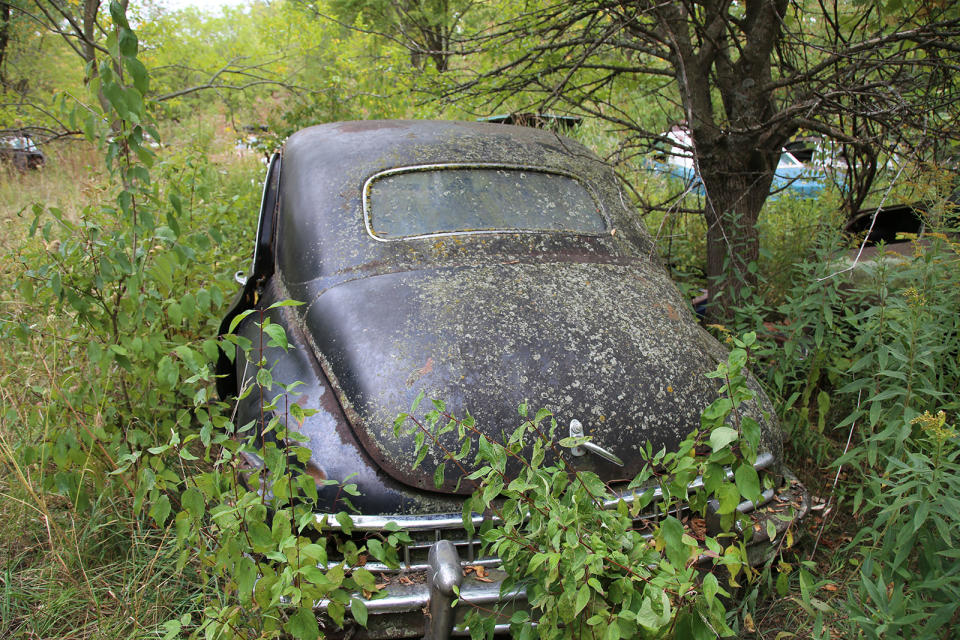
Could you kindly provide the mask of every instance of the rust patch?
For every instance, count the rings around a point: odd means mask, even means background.
[[[327,475],[324,470],[319,467],[314,461],[312,457],[305,465],[305,472],[318,483],[321,483],[327,479]]]
[[[408,388],[413,386],[416,382],[428,374],[433,371],[434,361],[433,357],[429,357],[423,366],[409,376],[406,381],[406,385]]]

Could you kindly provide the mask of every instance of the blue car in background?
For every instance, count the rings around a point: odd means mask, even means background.
[[[788,193],[801,198],[815,198],[829,184],[830,178],[825,168],[813,163],[803,163],[790,151],[783,149],[771,186],[770,199],[778,198],[781,193]],[[658,155],[657,159],[649,162],[649,166],[656,172],[675,177],[683,181],[689,191],[699,194],[704,194],[704,187],[694,163],[693,143],[686,125],[679,124],[674,126],[663,135],[669,142],[667,149]]]

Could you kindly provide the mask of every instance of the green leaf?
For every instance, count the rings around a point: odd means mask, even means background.
[[[616,620],[612,620],[609,624],[603,636],[603,640],[619,640],[621,637],[620,629],[618,625]]]
[[[203,515],[205,508],[205,503],[202,495],[198,489],[190,488],[181,495],[181,502],[184,507],[190,514],[193,519],[198,519]]]
[[[236,315],[231,321],[227,333],[233,333],[238,325],[248,316],[256,311],[255,309],[248,309]]]
[[[702,589],[708,606],[712,606],[714,600],[719,590],[719,585],[716,576],[712,573],[707,573],[703,580]]]
[[[286,631],[299,640],[316,640],[320,636],[320,632],[315,614],[311,608],[305,607],[300,607],[284,626]]]
[[[254,551],[263,552],[270,550],[274,548],[274,544],[270,528],[263,521],[253,521],[248,526],[248,532]]]
[[[356,597],[352,597],[350,601],[350,610],[354,618],[361,626],[366,627],[368,617],[367,608],[364,602],[360,599]]]
[[[412,414],[416,412],[420,404],[424,397],[425,393],[421,390],[416,397],[412,404],[410,413]]]
[[[254,587],[258,576],[256,565],[250,557],[245,555],[238,558],[234,572],[234,578],[237,584],[237,593],[238,597],[242,603],[249,603],[252,599]]]
[[[162,640],[172,640],[178,636],[182,628],[182,624],[177,620],[168,620],[162,624],[167,633],[162,638]]]
[[[719,487],[725,482],[726,474],[725,468],[721,464],[713,463],[708,463],[703,473],[703,479],[704,489],[710,494],[714,494]]]
[[[173,388],[177,383],[179,379],[179,365],[169,356],[165,355],[159,361],[157,367],[157,379],[163,385],[168,388]]]
[[[261,328],[270,338],[267,345],[269,347],[279,347],[287,351],[289,345],[284,328],[280,324],[264,323]]]
[[[371,591],[376,590],[376,580],[372,573],[365,569],[356,569],[353,575],[353,579],[356,584],[362,588]]]
[[[732,408],[732,401],[726,397],[720,397],[715,400],[702,411],[701,416],[701,424],[706,427],[711,427],[722,423]]]
[[[272,309],[289,306],[299,306],[304,304],[304,302],[288,299],[276,302],[270,305],[267,309]]]
[[[710,445],[713,451],[719,451],[731,443],[738,439],[737,431],[729,427],[722,426],[713,430],[710,435]]]
[[[161,494],[157,501],[151,506],[148,515],[154,518],[158,526],[163,527],[171,511],[171,507],[169,499],[166,494]]]
[[[126,17],[124,8],[122,4],[116,0],[111,0],[109,7],[110,14],[114,24],[120,27],[128,28],[129,26]]]
[[[665,592],[660,591],[659,596],[660,600],[659,604],[660,612],[659,614],[654,611],[653,604],[653,600],[649,595],[643,598],[640,608],[636,613],[636,622],[647,629],[655,632],[659,631],[670,622],[671,616],[671,607],[669,599]]]
[[[107,100],[119,116],[124,119],[128,119],[129,115],[129,108],[126,102],[126,96],[122,86],[115,82],[105,82],[102,86],[103,95]]]
[[[672,516],[667,516],[660,525],[659,534],[664,546],[665,552],[670,563],[679,569],[684,567],[689,556],[688,550],[682,539],[684,531],[683,524],[676,518]]]
[[[590,598],[590,588],[587,584],[583,584],[578,591],[576,597],[574,609],[574,616],[579,615],[580,613],[588,603]]]
[[[182,323],[183,317],[183,312],[181,306],[178,302],[174,301],[167,306],[167,315],[172,325],[178,326]]]
[[[272,375],[269,369],[264,368],[260,368],[257,372],[256,379],[258,385],[266,389],[271,389],[273,385],[273,380]]]
[[[444,479],[445,463],[442,463],[437,466],[435,470],[433,479],[435,487],[439,488],[444,484]]]
[[[740,492],[736,486],[728,483],[725,483],[718,488],[715,495],[719,503],[717,513],[721,515],[731,514],[735,511],[740,501]]]
[[[755,419],[745,415],[741,423],[741,429],[743,434],[743,438],[755,449],[757,449],[759,445],[761,434],[761,429],[759,424]]]
[[[339,523],[343,531],[347,534],[351,534],[353,530],[353,521],[347,513],[343,512],[338,512],[335,516],[336,521]]]
[[[136,36],[133,31],[127,28],[120,28],[119,30],[118,41],[119,49],[122,56],[127,59],[134,59],[137,54],[138,46],[138,41]]]
[[[328,603],[327,613],[337,626],[342,627],[343,625],[345,613],[345,606],[341,603],[331,599]],[[310,639],[315,640],[316,636]]]
[[[761,491],[759,475],[753,466],[746,464],[740,464],[735,471],[735,481],[740,494],[745,498],[757,504],[760,501]]]
[[[766,534],[768,539],[772,541],[776,539],[777,532],[775,523],[773,519],[768,519],[766,523]]]

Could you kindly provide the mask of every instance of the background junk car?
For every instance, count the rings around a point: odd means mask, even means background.
[[[37,144],[33,141],[28,133],[20,132],[14,134],[0,136],[0,161],[6,162],[19,171],[26,171],[32,169],[38,169],[44,166],[46,161],[46,156]]]
[[[350,499],[360,514],[352,516],[357,532],[380,530],[393,521],[416,541],[402,550],[402,570],[428,577],[408,585],[392,583],[383,599],[369,601],[369,628],[355,631],[369,637],[409,636],[446,637],[452,631],[451,584],[459,583],[463,600],[490,605],[523,599],[523,592],[500,595],[496,558],[479,558],[479,542],[466,535],[462,523],[462,499],[471,489],[450,471],[439,488],[432,483],[439,456],[413,468],[413,436],[394,436],[393,421],[421,393],[443,400],[455,416],[470,412],[491,437],[515,426],[518,404],[549,407],[563,426],[580,423],[595,446],[574,459],[577,468],[593,471],[607,482],[630,481],[643,465],[638,450],[649,439],[655,448],[674,446],[699,425],[700,411],[716,397],[716,384],[703,376],[727,356],[723,348],[694,321],[678,291],[654,256],[654,247],[610,169],[580,144],[549,131],[487,123],[370,121],[321,125],[295,133],[269,165],[252,268],[222,330],[242,311],[254,307],[285,328],[292,349],[263,348],[275,381],[304,383],[287,399],[315,412],[299,427],[312,454],[305,471],[317,478],[352,479],[362,495]],[[758,468],[780,480],[788,473],[781,464],[781,432],[759,387],[760,404],[745,409],[764,425]],[[251,358],[220,359],[220,393],[225,398],[256,381],[257,350]],[[262,419],[256,391],[237,403],[237,424]],[[320,487],[320,509],[342,511],[336,487]],[[487,565],[492,583],[464,577],[461,565]],[[259,313],[240,321],[236,333],[255,339]],[[303,306],[266,309],[284,298],[302,301]]]

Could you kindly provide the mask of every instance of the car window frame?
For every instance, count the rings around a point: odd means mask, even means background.
[[[503,234],[558,234],[562,235],[598,237],[609,235],[615,228],[597,192],[586,179],[570,171],[553,167],[502,163],[432,163],[397,167],[379,171],[366,178],[361,191],[363,222],[367,235],[378,242],[397,242],[440,237]],[[563,176],[573,180],[587,192],[594,202],[606,228],[602,231],[587,231],[507,228],[455,231],[446,231],[394,237],[379,237],[374,231],[371,219],[371,189],[374,181],[387,176],[413,172],[460,169],[494,169],[517,170],[544,173]]]
[[[250,278],[264,278],[273,274],[275,261],[275,243],[277,223],[277,216],[279,208],[279,184],[282,161],[282,153],[274,153],[269,161],[262,191],[253,256],[251,261]]]

